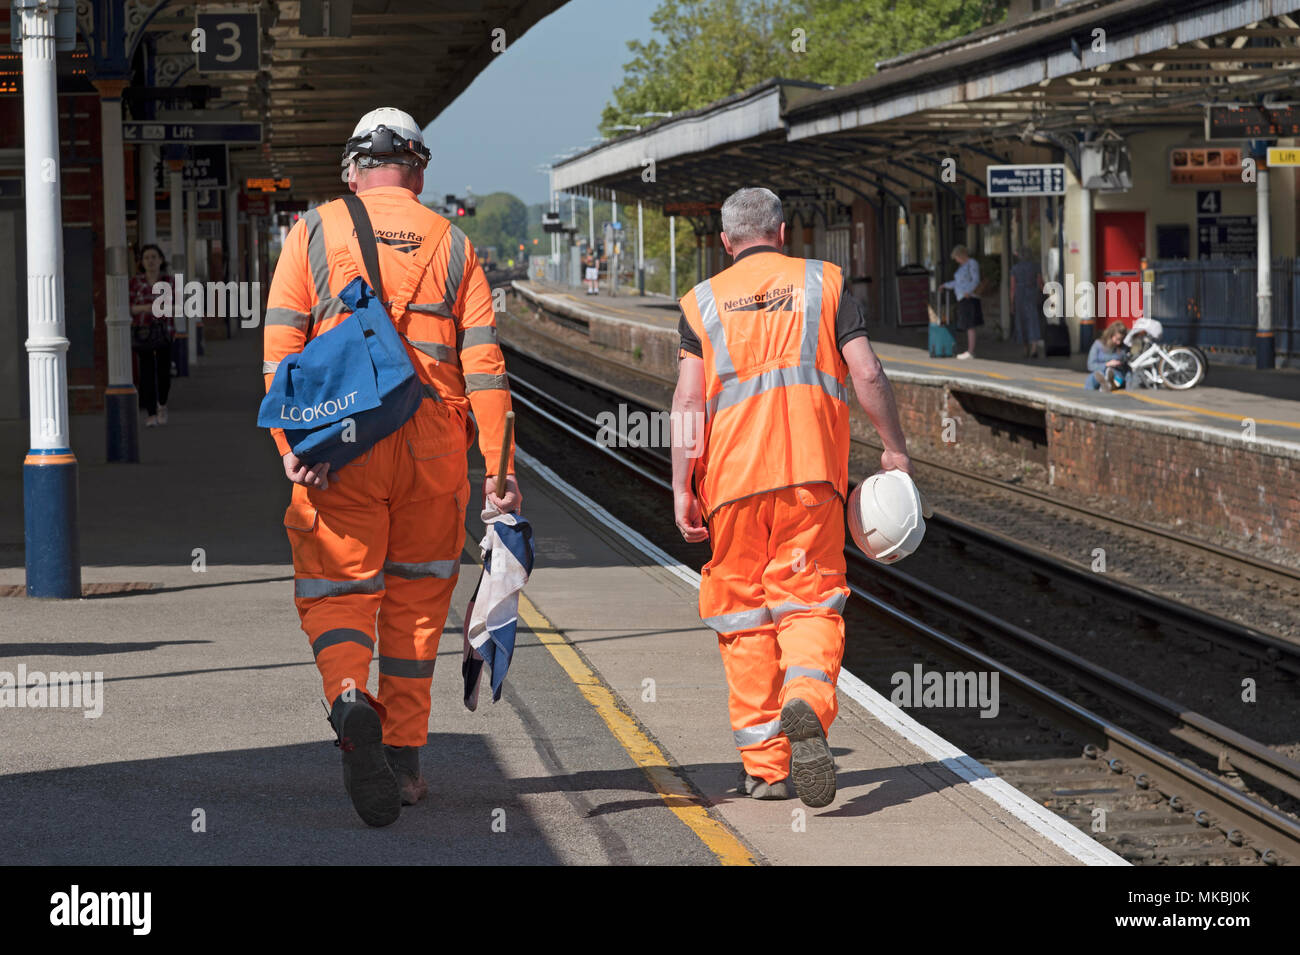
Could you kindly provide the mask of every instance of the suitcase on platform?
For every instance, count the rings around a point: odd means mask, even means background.
[[[940,287],[939,292],[939,309],[930,308],[931,321],[929,327],[928,349],[930,357],[953,357],[956,350],[956,343],[951,330],[951,322],[952,302],[949,289]]]
[[[1045,322],[1043,326],[1044,336],[1045,355],[1049,357],[1064,356],[1070,356],[1071,350],[1068,326],[1064,323]]]
[[[929,326],[929,337],[928,344],[930,357],[953,357],[955,352],[955,340],[948,326],[932,322]]]

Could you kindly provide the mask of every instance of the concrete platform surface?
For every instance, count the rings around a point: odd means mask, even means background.
[[[81,463],[81,531],[86,583],[155,585],[69,602],[0,598],[0,671],[102,673],[102,715],[90,719],[74,708],[5,708],[0,763],[0,837],[11,861],[78,865],[260,863],[319,864],[343,858],[362,863],[709,864],[718,862],[1056,864],[1076,862],[1096,845],[1082,836],[1073,855],[1024,823],[1020,814],[989,799],[957,762],[930,757],[849,700],[832,735],[842,789],[833,806],[800,814],[801,803],[753,802],[730,793],[739,766],[727,726],[725,685],[713,635],[700,627],[691,584],[657,565],[525,469],[526,510],[537,531],[538,566],[528,590],[534,632],[523,631],[503,701],[468,714],[460,703],[460,618],[449,619],[434,680],[430,740],[422,755],[431,796],[386,830],[369,830],[356,818],[344,793],[314,665],[292,604],[292,571],[281,521],[289,491],[268,437],[252,426],[261,387],[257,340],[210,343],[207,359],[175,387],[168,427],[142,432],[142,465],[103,464],[101,418],[75,418],[72,443]],[[0,586],[22,584],[21,470],[26,430],[5,422],[0,437]],[[478,572],[465,562],[452,608],[462,612]],[[704,797],[663,795],[668,776]]]

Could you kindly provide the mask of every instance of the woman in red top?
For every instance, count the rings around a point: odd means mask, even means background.
[[[132,318],[133,347],[138,357],[139,375],[139,406],[149,414],[144,425],[151,428],[168,422],[166,402],[170,388],[171,342],[175,330],[170,308],[161,316],[154,314],[154,285],[160,282],[170,284],[173,278],[166,272],[166,262],[158,245],[148,244],[141,249],[139,260],[139,270],[130,282],[130,303]]]

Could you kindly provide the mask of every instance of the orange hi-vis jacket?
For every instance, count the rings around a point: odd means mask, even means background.
[[[407,339],[407,350],[428,397],[444,402],[465,420],[471,410],[479,426],[479,444],[490,476],[496,472],[503,440],[505,415],[511,408],[504,361],[498,342],[491,293],[470,241],[461,230],[419,202],[411,191],[400,187],[377,187],[359,193],[374,229],[385,294],[391,299],[410,301],[400,314],[390,314],[399,333]],[[263,371],[268,390],[281,359],[304,348],[310,327],[312,338],[334,328],[351,314],[335,295],[362,272],[360,248],[345,204],[339,199],[309,210],[290,231],[276,267],[267,302]],[[281,457],[291,450],[282,430],[271,429]],[[415,272],[417,257],[430,258],[426,242],[435,244],[428,266]],[[507,469],[513,473],[513,447]]]
[[[746,256],[721,273],[701,283],[679,301],[684,315],[701,342],[705,371],[706,420],[703,452],[696,463],[697,490],[706,518],[724,504],[762,492],[814,482],[830,482],[842,498],[847,497],[849,433],[847,366],[837,346],[835,323],[843,281],[841,270],[832,263],[765,252]]]

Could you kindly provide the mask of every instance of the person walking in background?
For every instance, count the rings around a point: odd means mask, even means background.
[[[869,342],[862,313],[836,264],[783,254],[786,228],[780,198],[766,188],[743,188],[721,206],[722,244],[735,263],[682,297],[678,381],[673,400],[672,479],[675,523],[686,542],[711,541],[712,558],[702,571],[699,598],[701,620],[716,632],[728,684],[731,728],[743,761],[737,790],[755,799],[786,799],[795,794],[810,807],[828,806],[836,792],[835,770],[826,735],[837,714],[836,686],[844,649],[844,622],[840,612],[847,597],[844,503],[848,493],[849,411],[848,376],[882,444],[881,469],[912,471],[892,389]]]
[[[152,427],[168,424],[167,403],[170,391],[172,342],[174,335],[174,323],[171,315],[158,316],[154,314],[155,285],[161,283],[168,285],[172,282],[162,251],[157,245],[149,244],[141,248],[137,273],[132,277],[129,292],[132,321],[132,343],[137,359],[139,374],[138,385],[139,407],[147,413],[145,427]]]
[[[1042,319],[1043,315],[1041,294],[1044,284],[1042,275],[1028,248],[1023,246],[1017,250],[1017,262],[1010,272],[1011,307],[1015,326],[1015,340],[1024,345],[1026,357],[1038,357],[1040,347],[1043,343]]]
[[[984,324],[981,301],[975,291],[980,283],[980,273],[978,263],[963,244],[952,249],[952,258],[958,265],[954,278],[941,286],[953,290],[957,300],[956,316],[953,327],[957,330],[965,330],[967,335],[967,350],[957,355],[957,359],[971,359],[975,356],[976,328]]]
[[[1085,382],[1085,387],[1091,390],[1111,391],[1124,386],[1122,368],[1127,352],[1122,343],[1127,329],[1122,321],[1115,321],[1107,327],[1102,336],[1093,342],[1087,358],[1087,367],[1089,374]]]
[[[598,295],[599,269],[595,255],[592,251],[588,251],[584,261],[585,266],[584,279],[587,295]]]

